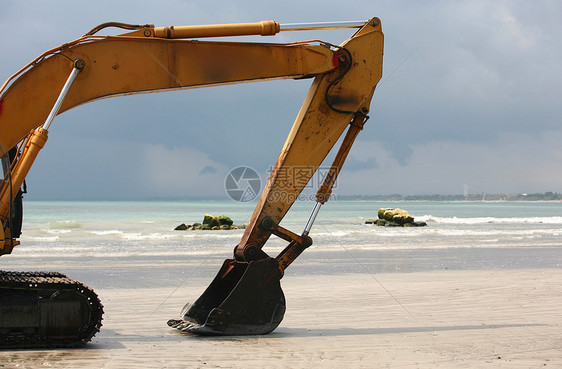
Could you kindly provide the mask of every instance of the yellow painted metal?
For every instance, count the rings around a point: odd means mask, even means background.
[[[101,39],[90,38],[51,56],[34,66],[14,81],[0,97],[0,147],[5,152],[15,145],[33,129],[44,122],[73,66],[71,61],[79,58],[85,61],[85,68],[76,79],[59,112],[90,101],[111,96],[208,86],[280,78],[297,78],[326,72],[334,68],[332,63],[333,51],[322,45],[299,44],[279,45],[251,43],[205,42],[179,40],[143,39],[124,37],[106,37]]]
[[[334,69],[334,51],[327,45],[302,43],[286,44],[242,43],[228,42],[206,42],[190,40],[165,40],[160,38],[164,33],[171,38],[250,34],[273,34],[279,31],[279,24],[272,21],[259,23],[167,28],[149,28],[152,33],[146,34],[147,27],[140,30],[141,34],[131,33],[119,36],[104,37],[88,35],[46,52],[11,77],[0,89],[0,157],[32,132],[23,152],[9,175],[0,183],[0,219],[6,222],[12,197],[16,195],[43,143],[39,144],[41,137],[47,138],[45,130],[32,131],[44,123],[76,60],[84,61],[84,68],[75,81],[61,107],[60,113],[87,102],[112,96],[180,89],[274,79],[300,78],[318,75]]]
[[[144,30],[134,32],[137,34],[141,33],[145,36],[150,36],[162,38],[170,38],[174,39],[181,38],[225,37],[230,36],[260,35],[263,36],[269,36],[274,35],[280,31],[280,24],[274,21],[261,21],[263,22],[250,23],[228,24],[220,24],[201,26],[183,26],[157,27],[152,29],[152,36]]]
[[[335,183],[337,178],[350,151],[355,139],[363,128],[363,126],[366,121],[365,117],[356,115],[352,121],[347,132],[335,157],[333,162],[324,178],[324,181],[316,193],[316,201],[321,204],[326,203],[329,199],[332,192],[332,188]]]
[[[341,46],[352,54],[352,65],[342,77],[342,70],[338,69],[318,76],[313,83],[291,130],[240,243],[234,252],[239,260],[246,260],[254,247],[260,249],[270,236],[272,232],[259,226],[266,217],[278,224],[297,198],[355,115],[334,110],[326,103],[326,97],[339,111],[367,112],[376,86],[382,75],[383,37],[380,21],[374,17],[361,29]],[[331,83],[338,78],[342,78],[330,90],[327,97],[326,91]]]
[[[11,175],[4,181],[0,191],[0,219],[5,220],[9,212],[10,203],[21,187],[39,152],[44,146],[48,138],[48,131],[42,128],[37,128],[39,129],[31,131],[19,159],[11,171]]]
[[[379,20],[374,18],[369,21],[336,52],[325,44],[279,44],[208,42],[189,40],[163,39],[157,37],[192,37],[194,29],[189,27],[165,28],[145,28],[122,36],[104,37],[89,35],[46,52],[7,81],[0,90],[0,153],[4,154],[44,122],[73,66],[73,60],[84,60],[85,67],[77,77],[60,109],[60,113],[87,102],[113,96],[284,78],[316,77],[288,137],[250,222],[236,251],[236,257],[245,260],[245,250],[262,247],[271,234],[271,230],[263,230],[258,225],[267,217],[278,224],[353,118],[355,111],[368,112],[371,98],[382,73],[383,37]],[[39,129],[32,137],[12,172],[12,186],[5,178],[0,188],[0,218],[6,220],[10,199],[9,193],[16,193],[41,145],[33,137],[47,134]],[[227,32],[238,35],[245,32],[270,34],[278,31],[279,25],[274,22],[261,22],[256,24],[238,25],[227,31],[224,26],[206,27],[210,35],[218,36]],[[343,63],[349,56],[353,58],[350,64]],[[28,155],[31,161],[21,160]],[[203,37],[199,28],[199,37]]]
[[[11,203],[19,191],[40,150],[44,147],[48,137],[48,133],[44,128],[39,128],[30,133],[26,141],[19,160],[18,160],[0,186],[0,221],[7,226]],[[10,253],[13,247],[19,244],[19,241],[12,239],[9,227],[3,227],[0,237],[0,255]]]
[[[15,246],[19,245],[20,243],[19,241],[13,238],[12,238],[9,227],[6,227],[4,230],[3,227],[0,227],[0,255],[10,254]]]

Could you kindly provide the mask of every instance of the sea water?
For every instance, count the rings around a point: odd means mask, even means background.
[[[323,206],[310,234],[315,243],[289,268],[299,273],[346,272],[410,272],[439,269],[540,268],[559,268],[562,261],[562,202],[400,202],[332,201]],[[160,278],[178,278],[177,274],[185,275],[194,270],[205,271],[206,276],[217,272],[222,259],[230,258],[244,231],[174,231],[177,224],[201,222],[204,214],[227,215],[237,224],[247,224],[256,202],[219,201],[118,201],[96,202],[27,201],[24,206],[24,223],[21,243],[12,253],[0,259],[0,269],[50,269],[68,271],[81,275],[99,273],[94,278],[103,281],[109,267],[125,284],[138,277],[138,268],[153,268]],[[397,207],[407,210],[417,220],[427,222],[427,227],[409,228],[388,228],[364,223],[367,219],[376,218],[378,208]],[[283,226],[298,234],[302,232],[315,203],[307,201],[297,201],[283,220]],[[288,243],[273,236],[263,249],[275,257]],[[152,280],[148,270],[146,280]]]

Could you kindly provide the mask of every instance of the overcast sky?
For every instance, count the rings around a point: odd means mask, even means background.
[[[558,1],[326,1],[203,0],[154,2],[132,1],[5,1],[0,1],[0,48],[0,80],[4,80],[43,51],[77,38],[101,22],[114,21],[161,26],[262,21],[271,19],[283,23],[381,19],[385,40],[384,72],[372,102],[371,117],[352,150],[337,187],[335,194],[462,194],[467,184],[469,193],[562,192],[562,2]],[[256,169],[264,178],[276,159],[310,85],[310,80],[296,81],[288,80],[106,99],[73,109],[55,118],[47,144],[28,177],[29,199],[103,199],[208,196],[225,196],[224,181],[229,170],[244,165]],[[315,38],[339,44],[352,35],[352,30],[283,33],[273,38],[246,38],[250,41],[287,42]]]

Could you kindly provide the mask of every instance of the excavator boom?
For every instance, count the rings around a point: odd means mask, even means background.
[[[283,25],[273,21],[227,25],[160,27],[114,23],[102,24],[79,38],[42,54],[6,81],[0,89],[0,151],[6,175],[0,185],[0,255],[12,253],[21,231],[21,188],[36,156],[47,141],[50,125],[57,115],[78,105],[114,96],[278,79],[314,78],[310,90],[296,119],[244,234],[235,249],[233,259],[227,259],[215,279],[199,299],[185,307],[180,319],[172,319],[168,324],[183,331],[200,334],[263,334],[274,330],[281,321],[285,311],[285,300],[280,283],[285,268],[312,243],[309,233],[320,208],[329,198],[333,184],[357,135],[366,121],[375,87],[382,75],[383,36],[379,19],[373,18],[366,22],[344,22]],[[303,189],[347,128],[346,134],[329,174],[317,194],[317,203],[303,232],[299,234],[278,225]],[[198,39],[248,35],[270,36],[283,31],[321,29],[327,28],[358,28],[355,34],[340,46],[321,41],[284,44],[233,42],[219,40],[203,41]],[[23,335],[26,342],[50,340],[44,333],[57,327],[5,328],[12,311],[0,307],[0,342],[13,342],[10,331]],[[272,234],[289,241],[287,248],[274,259],[261,250]],[[98,301],[85,324],[97,330],[101,324],[101,305]],[[119,27],[130,31],[118,36],[98,36],[105,27]],[[41,288],[54,296],[61,295],[45,283]],[[19,305],[16,298],[5,298],[0,304]],[[70,306],[80,297],[66,293]],[[18,296],[24,296],[31,292],[18,288]],[[84,341],[83,332],[75,336],[77,341]],[[11,282],[3,285],[6,291],[13,289]],[[64,341],[72,342],[71,334]],[[53,313],[62,312],[55,307]]]

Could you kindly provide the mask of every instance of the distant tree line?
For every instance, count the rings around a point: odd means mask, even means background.
[[[337,195],[337,200],[346,200],[351,201],[355,200],[376,201],[562,201],[562,194],[554,192],[547,192],[543,193],[532,193],[528,194],[524,193],[512,194],[503,194],[499,193],[493,194],[484,193],[480,194],[474,194],[464,195],[460,194],[456,195],[430,194],[431,195],[403,195],[399,194],[381,195]]]

